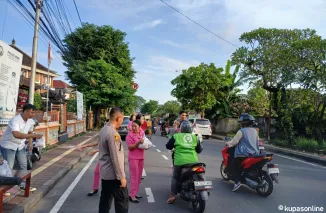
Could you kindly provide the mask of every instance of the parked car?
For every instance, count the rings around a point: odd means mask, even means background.
[[[118,132],[123,140],[124,138],[125,140],[126,135],[127,137],[128,131],[128,126],[129,120],[130,122],[129,116],[124,116],[124,119],[122,125],[118,128]]]
[[[201,118],[195,118],[193,119],[189,119],[189,121],[193,123],[193,133],[197,135],[200,134],[207,139],[212,135],[212,126],[211,122],[207,119]]]

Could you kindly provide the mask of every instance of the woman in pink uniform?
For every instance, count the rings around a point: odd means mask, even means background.
[[[126,141],[128,148],[128,156],[130,175],[130,182],[131,180],[130,187],[131,187],[129,196],[129,200],[134,203],[139,203],[138,199],[143,197],[137,195],[139,188],[139,187],[141,180],[142,173],[144,166],[144,150],[138,148],[139,144],[145,143],[144,142],[144,131],[140,128],[141,124],[139,120],[134,120],[132,126],[132,131],[128,133],[127,138],[126,136]]]
[[[136,115],[132,114],[130,117],[130,120],[128,124],[128,130],[129,132],[132,131],[132,124],[135,119],[136,121]]]
[[[97,193],[99,188],[100,180],[100,166],[99,162],[98,162],[95,168],[94,173],[93,187],[92,191],[87,194],[89,196],[91,196]],[[98,146],[99,142],[99,138],[97,136],[97,140],[94,142],[86,145],[78,146],[77,145],[77,150],[82,151],[85,149],[85,148]],[[94,150],[90,152],[89,155],[92,156],[97,152],[100,150]]]

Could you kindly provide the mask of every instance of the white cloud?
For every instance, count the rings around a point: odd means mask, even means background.
[[[81,4],[82,7],[87,8],[94,8],[103,11],[105,14],[109,11],[119,16],[119,18],[136,17],[140,14],[149,10],[151,10],[158,7],[163,5],[158,1],[146,0],[94,0],[90,1],[88,0],[84,0],[84,4]]]
[[[166,22],[165,22],[161,19],[158,19],[148,22],[143,23],[134,27],[134,30],[138,31],[140,30],[154,28],[159,25],[164,24],[166,24]]]
[[[151,56],[150,59],[150,64],[165,72],[175,72],[176,70],[180,70],[190,68],[188,67],[199,65],[200,63],[199,61],[195,60],[189,60],[183,61],[172,58],[165,56]]]

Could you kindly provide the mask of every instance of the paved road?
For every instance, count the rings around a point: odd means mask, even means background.
[[[232,192],[233,183],[223,181],[218,170],[222,160],[220,152],[224,144],[212,139],[204,141],[204,149],[199,157],[202,162],[206,163],[207,167],[207,178],[213,181],[214,187],[209,198],[205,212],[210,213],[217,213],[221,212],[232,213],[257,212],[261,213],[266,212],[284,212],[277,209],[279,205],[287,206],[304,207],[316,206],[325,208],[324,212],[326,212],[326,168],[319,166],[301,162],[276,155],[273,161],[278,164],[281,172],[279,179],[280,183],[274,187],[274,192],[267,198],[260,197],[256,192],[246,187],[242,187],[236,192]],[[141,185],[140,194],[144,197],[139,204],[130,203],[130,213],[139,213],[143,212],[148,213],[166,213],[170,212],[187,213],[192,212],[191,206],[180,199],[173,205],[166,204],[169,193],[172,170],[171,165],[171,155],[165,148],[166,139],[157,135],[152,137],[152,142],[157,146],[146,152],[145,167],[146,176]],[[67,213],[98,212],[99,194],[92,197],[85,196],[92,187],[93,173],[97,160],[96,158],[66,199],[58,212],[63,213]],[[62,179],[34,209],[34,213],[49,213],[53,207],[83,169],[90,161],[91,157],[87,157]],[[145,188],[149,188],[152,193],[155,202],[151,202],[146,197]],[[164,159],[163,154],[168,160]]]

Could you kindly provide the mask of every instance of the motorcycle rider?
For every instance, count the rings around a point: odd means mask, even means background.
[[[166,145],[166,148],[170,150],[174,149],[175,157],[174,155],[173,176],[171,182],[171,192],[170,196],[166,202],[170,204],[176,200],[177,189],[182,167],[187,164],[192,164],[198,162],[198,158],[197,154],[202,152],[203,148],[201,144],[196,135],[192,134],[192,130],[193,126],[191,122],[187,120],[184,120],[181,125],[180,130],[181,128],[181,133],[177,133],[170,139]]]
[[[241,123],[242,127],[237,133],[232,140],[225,143],[230,147],[235,147],[234,158],[231,162],[230,167],[230,171],[233,177],[235,183],[234,187],[232,191],[238,190],[241,186],[240,178],[241,172],[240,167],[241,163],[245,158],[250,157],[258,156],[260,152],[259,151],[258,138],[258,134],[256,129],[252,127],[253,122],[256,121],[254,117],[247,113],[242,113],[239,119],[240,124]]]

